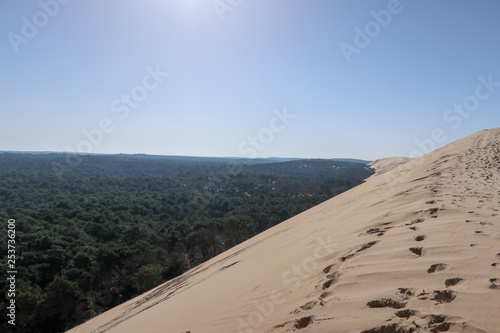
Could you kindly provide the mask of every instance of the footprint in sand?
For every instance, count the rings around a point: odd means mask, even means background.
[[[420,218],[418,219],[412,220],[412,221],[405,224],[405,226],[410,226],[418,223],[422,223],[426,220],[422,218]]]
[[[427,235],[420,235],[415,237],[415,241],[421,241],[425,240],[426,236]]]
[[[417,293],[421,290],[414,288],[398,288],[398,294],[400,294],[403,298],[408,299],[414,297],[416,297]]]
[[[363,244],[350,251],[349,253],[339,259],[342,262],[344,262],[349,259],[353,257],[359,253],[371,247],[379,242],[380,241],[371,241],[371,242]]]
[[[428,299],[428,297],[429,293],[426,293],[425,290],[414,288],[398,288],[398,293],[403,299],[408,300],[412,298],[417,298],[422,301]]]
[[[328,273],[333,270],[333,268],[337,265],[333,264],[331,265],[330,265],[324,268],[323,271],[324,273]]]
[[[323,283],[322,289],[326,289],[330,288],[332,284],[336,281],[335,279],[331,279]]]
[[[400,318],[403,318],[408,319],[413,316],[415,316],[419,313],[417,311],[408,309],[404,309],[406,310],[401,310],[395,313],[396,316]]]
[[[398,294],[406,300],[408,300],[412,298],[416,298],[420,300],[427,300],[429,297],[429,293],[424,290],[415,288],[398,288]]]
[[[366,330],[364,330],[360,333],[376,333],[395,332],[400,332],[398,323],[392,323],[394,324],[386,325]]]
[[[328,280],[322,284],[322,289],[326,289],[330,288],[332,284],[336,282],[341,275],[341,273],[337,271],[334,272],[329,274],[326,277]],[[324,272],[326,270],[325,268]],[[327,271],[330,272],[330,270]]]
[[[294,326],[297,329],[302,329],[308,326],[312,323],[313,319],[313,316],[307,316],[309,317],[304,317],[296,320],[296,322]]]
[[[445,282],[445,286],[448,287],[456,285],[460,283],[465,280],[462,278],[457,277],[455,278],[451,278],[446,280]]]
[[[450,290],[435,290],[433,299],[439,303],[449,303],[454,301],[458,295],[456,291]]]
[[[431,265],[427,272],[429,273],[433,273],[441,271],[447,270],[449,266],[447,264],[441,263],[437,263],[439,264],[435,264]]]
[[[372,228],[361,234],[360,236],[363,235],[368,235],[375,234],[378,236],[382,236],[389,230],[393,228],[394,227],[388,226],[390,227],[378,228]],[[387,223],[383,223],[382,225],[386,225]],[[387,222],[389,223],[393,223],[391,222]]]
[[[466,323],[462,320],[455,322],[457,319],[461,319],[463,318],[449,317],[442,315],[431,314],[423,315],[420,311],[409,310],[402,310],[395,313],[395,316],[400,319],[407,319],[396,323],[384,325],[363,331],[360,333],[412,333],[421,332],[423,327],[425,332],[431,332],[435,333],[448,331],[453,332],[484,333],[486,332],[472,325]],[[415,316],[420,319],[418,325],[414,319],[410,323],[410,318]],[[427,321],[425,325],[422,320]],[[391,319],[386,320],[390,321]]]
[[[320,298],[321,303],[326,304],[330,302],[330,301],[334,299],[334,295],[332,291],[326,291],[328,292],[324,292],[321,294],[319,300]]]
[[[435,216],[439,210],[439,208],[438,207],[434,207],[434,208],[427,209],[425,212],[432,216]]]
[[[293,311],[292,310],[292,314],[297,314],[303,311],[309,311],[313,309],[319,305],[321,305],[319,301],[311,301],[301,306]]]
[[[413,247],[409,249],[410,251],[419,256],[423,256],[424,255],[424,251],[422,247]]]
[[[390,307],[396,309],[400,309],[406,307],[406,303],[404,302],[397,301],[392,299],[380,299],[376,300],[368,301],[367,306],[371,308],[375,308]]]
[[[491,284],[489,288],[489,289],[493,289],[500,290],[500,284],[495,283],[500,280],[497,278],[492,278],[489,280]]]

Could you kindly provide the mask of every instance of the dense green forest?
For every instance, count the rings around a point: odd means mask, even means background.
[[[8,219],[16,220],[16,332],[62,332],[163,282],[175,277],[251,237],[360,183],[373,173],[365,164],[330,160],[292,160],[270,163],[266,160],[253,160],[158,157],[141,155],[98,155],[76,156],[79,162],[68,163],[68,154],[32,154],[0,153],[0,214],[5,226]],[[6,279],[1,279],[0,288],[5,296],[8,289]],[[5,319],[6,299],[0,305]],[[3,237],[7,239],[7,227]]]

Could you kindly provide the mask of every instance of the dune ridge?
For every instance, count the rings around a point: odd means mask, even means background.
[[[500,128],[479,132],[407,163],[394,165],[371,177],[364,183],[264,232],[174,279],[71,330],[72,333],[135,332],[207,333],[214,332],[359,332],[367,333],[458,332],[500,332]]]

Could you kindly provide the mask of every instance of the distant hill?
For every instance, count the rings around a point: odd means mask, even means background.
[[[372,162],[372,161],[358,159],[340,158],[332,158],[331,160],[335,161],[344,162],[356,163],[363,164],[368,164]]]
[[[326,177],[330,177],[341,178],[349,176],[363,177],[366,176],[367,172],[372,173],[368,166],[359,162],[351,162],[332,160],[312,159],[314,160],[295,160],[277,163],[262,163],[246,167],[246,170],[253,173],[265,173],[289,176],[303,176]]]
[[[141,175],[177,177],[191,175],[241,171],[244,168],[254,173],[266,173],[286,175],[319,176],[335,176],[342,175],[352,169],[358,171],[363,170],[368,161],[349,159],[328,159],[307,160],[288,158],[258,158],[254,159],[227,157],[208,157],[168,156],[137,154],[118,154],[114,155],[98,154],[80,154],[45,152],[40,153],[34,152],[0,152],[0,172],[43,173],[60,175],[67,174],[82,176],[130,176]],[[370,176],[365,173],[362,177]]]
[[[368,164],[372,162],[373,161],[364,160],[360,159],[344,158],[332,158],[330,159],[318,159],[321,160],[326,160],[342,162],[347,162],[363,164]],[[312,159],[302,158],[287,158],[273,157],[269,157],[267,162],[282,162],[300,160],[310,160]]]

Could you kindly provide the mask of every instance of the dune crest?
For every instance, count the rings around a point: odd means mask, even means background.
[[[174,279],[89,321],[69,332],[158,332],[181,333],[262,332],[277,333],[298,331],[305,332],[356,332],[371,333],[398,332],[500,332],[500,128],[479,132],[419,158],[400,164],[388,160],[373,164],[381,170],[361,185],[280,224],[264,232]]]

